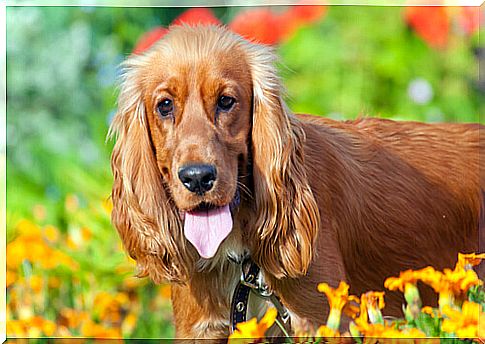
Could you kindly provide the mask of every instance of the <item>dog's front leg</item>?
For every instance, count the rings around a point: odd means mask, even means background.
[[[176,334],[176,337],[182,339],[214,339],[214,342],[225,342],[229,334],[229,309],[225,311],[225,307],[221,307],[221,303],[217,304],[211,301],[207,295],[203,300],[198,297],[200,290],[194,290],[188,285],[173,284],[172,287],[172,298],[173,310]]]

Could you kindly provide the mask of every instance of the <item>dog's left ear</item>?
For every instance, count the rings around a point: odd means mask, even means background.
[[[249,44],[246,49],[250,69],[252,74],[253,97],[252,148],[254,189],[257,215],[256,225],[257,232],[253,238],[253,258],[267,272],[278,278],[287,277],[295,277],[306,274],[307,270],[312,258],[320,220],[318,208],[308,181],[305,167],[304,146],[305,134],[299,122],[288,109],[282,97],[282,87],[274,64],[275,56],[269,47]]]

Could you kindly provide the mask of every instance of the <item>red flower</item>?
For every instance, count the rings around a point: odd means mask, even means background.
[[[478,31],[480,23],[479,21],[480,17],[479,12],[479,8],[473,7],[460,7],[461,11],[459,19],[459,22],[464,31],[466,35],[471,35],[477,31]]]
[[[281,18],[268,9],[262,8],[244,11],[243,11],[238,14],[229,25],[230,29],[249,40],[255,41],[259,43],[267,44],[271,45],[279,42],[281,37],[280,30],[281,24]]]
[[[148,49],[155,43],[163,37],[168,31],[169,30],[163,27],[157,27],[146,33],[140,38],[133,51],[134,54],[140,54],[147,50]]]
[[[216,18],[211,10],[206,8],[192,8],[179,15],[172,23],[172,25],[179,25],[183,24],[192,25],[202,24],[206,25],[213,24],[218,25],[222,23]]]
[[[295,5],[289,7],[288,10],[282,13],[280,23],[281,21],[281,35],[285,38],[287,38],[293,34],[297,29],[303,25],[313,23],[317,21],[322,18],[326,11],[326,6],[304,5]]]
[[[424,7],[407,7],[405,13],[406,22],[413,28],[420,37],[433,47],[440,48],[446,47],[448,40],[450,24],[450,20],[447,14],[445,7],[430,7],[426,6]]]

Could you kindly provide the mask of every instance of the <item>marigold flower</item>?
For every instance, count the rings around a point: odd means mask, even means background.
[[[366,303],[367,312],[369,316],[371,323],[383,323],[382,313],[379,311],[385,307],[384,298],[384,292],[376,292],[372,291],[366,293],[361,296],[361,303]]]
[[[442,330],[445,332],[453,334],[461,338],[474,338],[478,336],[479,318],[481,316],[485,316],[481,309],[480,305],[474,302],[464,301],[461,310],[455,309],[449,306],[444,306],[443,313],[447,318],[443,319]]]
[[[478,254],[473,253],[467,254],[458,253],[458,260],[456,264],[455,270],[461,268],[467,270],[471,269],[472,267],[480,264],[483,259],[485,259],[485,253],[479,254]]]
[[[277,315],[277,310],[274,308],[270,308],[266,313],[259,323],[256,318],[252,318],[251,320],[238,324],[236,330],[229,337],[229,341],[240,343],[237,339],[257,339],[264,338],[265,333],[274,323],[276,319]]]
[[[317,337],[327,338],[328,337],[336,337],[340,336],[340,334],[338,330],[335,330],[325,325],[323,325],[319,327],[317,331]]]
[[[131,334],[133,331],[137,322],[137,316],[135,313],[131,312],[124,318],[121,328],[122,328],[122,333],[125,334]]]
[[[345,305],[350,301],[359,301],[355,296],[349,296],[348,292],[349,288],[348,284],[342,281],[341,281],[337,289],[331,287],[326,283],[320,283],[318,286],[318,290],[326,295],[329,303],[330,309],[329,315],[327,321],[327,326],[334,330],[338,330],[340,323],[341,313]]]
[[[49,241],[53,243],[57,242],[59,238],[59,230],[55,227],[51,225],[48,225],[44,227],[43,232],[45,238]]]
[[[43,278],[37,275],[32,275],[29,280],[29,283],[31,288],[34,293],[38,293],[42,291],[43,285]]]
[[[466,265],[464,257],[456,266],[454,270],[449,269],[445,269],[441,272],[437,271],[432,267],[428,267],[416,272],[420,275],[420,279],[425,283],[431,286],[439,295],[439,299],[440,311],[447,305],[453,306],[456,298],[460,299],[464,299],[469,289],[475,285],[480,285],[484,283],[478,278],[476,273],[472,270],[465,270],[462,264]]]
[[[170,299],[171,297],[171,288],[170,284],[164,284],[160,286],[159,293],[160,296],[165,299]]]
[[[6,288],[7,288],[13,284],[17,279],[17,273],[11,270],[7,269],[6,274]]]
[[[73,329],[78,327],[82,324],[81,323],[89,319],[89,315],[85,312],[81,312],[70,308],[62,308],[59,313],[60,317],[59,319],[59,323],[67,328]]]
[[[434,318],[440,317],[441,316],[440,312],[436,309],[433,308],[429,306],[426,306],[421,309],[421,312],[429,315]]]
[[[110,338],[121,338],[121,333],[120,328],[116,328],[106,327],[100,324],[98,324],[89,319],[85,321],[81,327],[81,334],[86,337]]]
[[[407,270],[400,273],[399,277],[390,277],[385,280],[384,284],[385,288],[386,288],[392,291],[397,290],[404,292],[406,284],[415,284],[420,279],[420,275],[417,271],[411,270]]]

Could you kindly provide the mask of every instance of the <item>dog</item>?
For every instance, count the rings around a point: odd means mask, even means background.
[[[117,137],[111,162],[114,178],[112,220],[130,256],[136,260],[138,276],[148,276],[156,283],[170,280],[177,338],[222,338],[228,336],[232,293],[241,276],[240,262],[247,256],[261,269],[265,282],[289,311],[294,330],[303,330],[325,322],[329,309],[325,296],[317,291],[317,284],[324,281],[334,287],[345,280],[356,295],[369,290],[384,290],[384,280],[404,270],[431,265],[439,269],[454,266],[458,252],[476,252],[483,248],[483,232],[480,228],[483,204],[484,162],[478,158],[485,145],[479,133],[483,127],[477,124],[430,124],[366,118],[342,122],[315,116],[292,114],[283,99],[283,88],[275,66],[277,59],[271,48],[250,42],[220,26],[176,26],[146,53],[129,57],[124,63],[117,110],[109,134]],[[403,299],[397,292],[386,292],[386,314],[401,316]],[[430,289],[422,288],[423,304],[436,304],[436,296]]]

